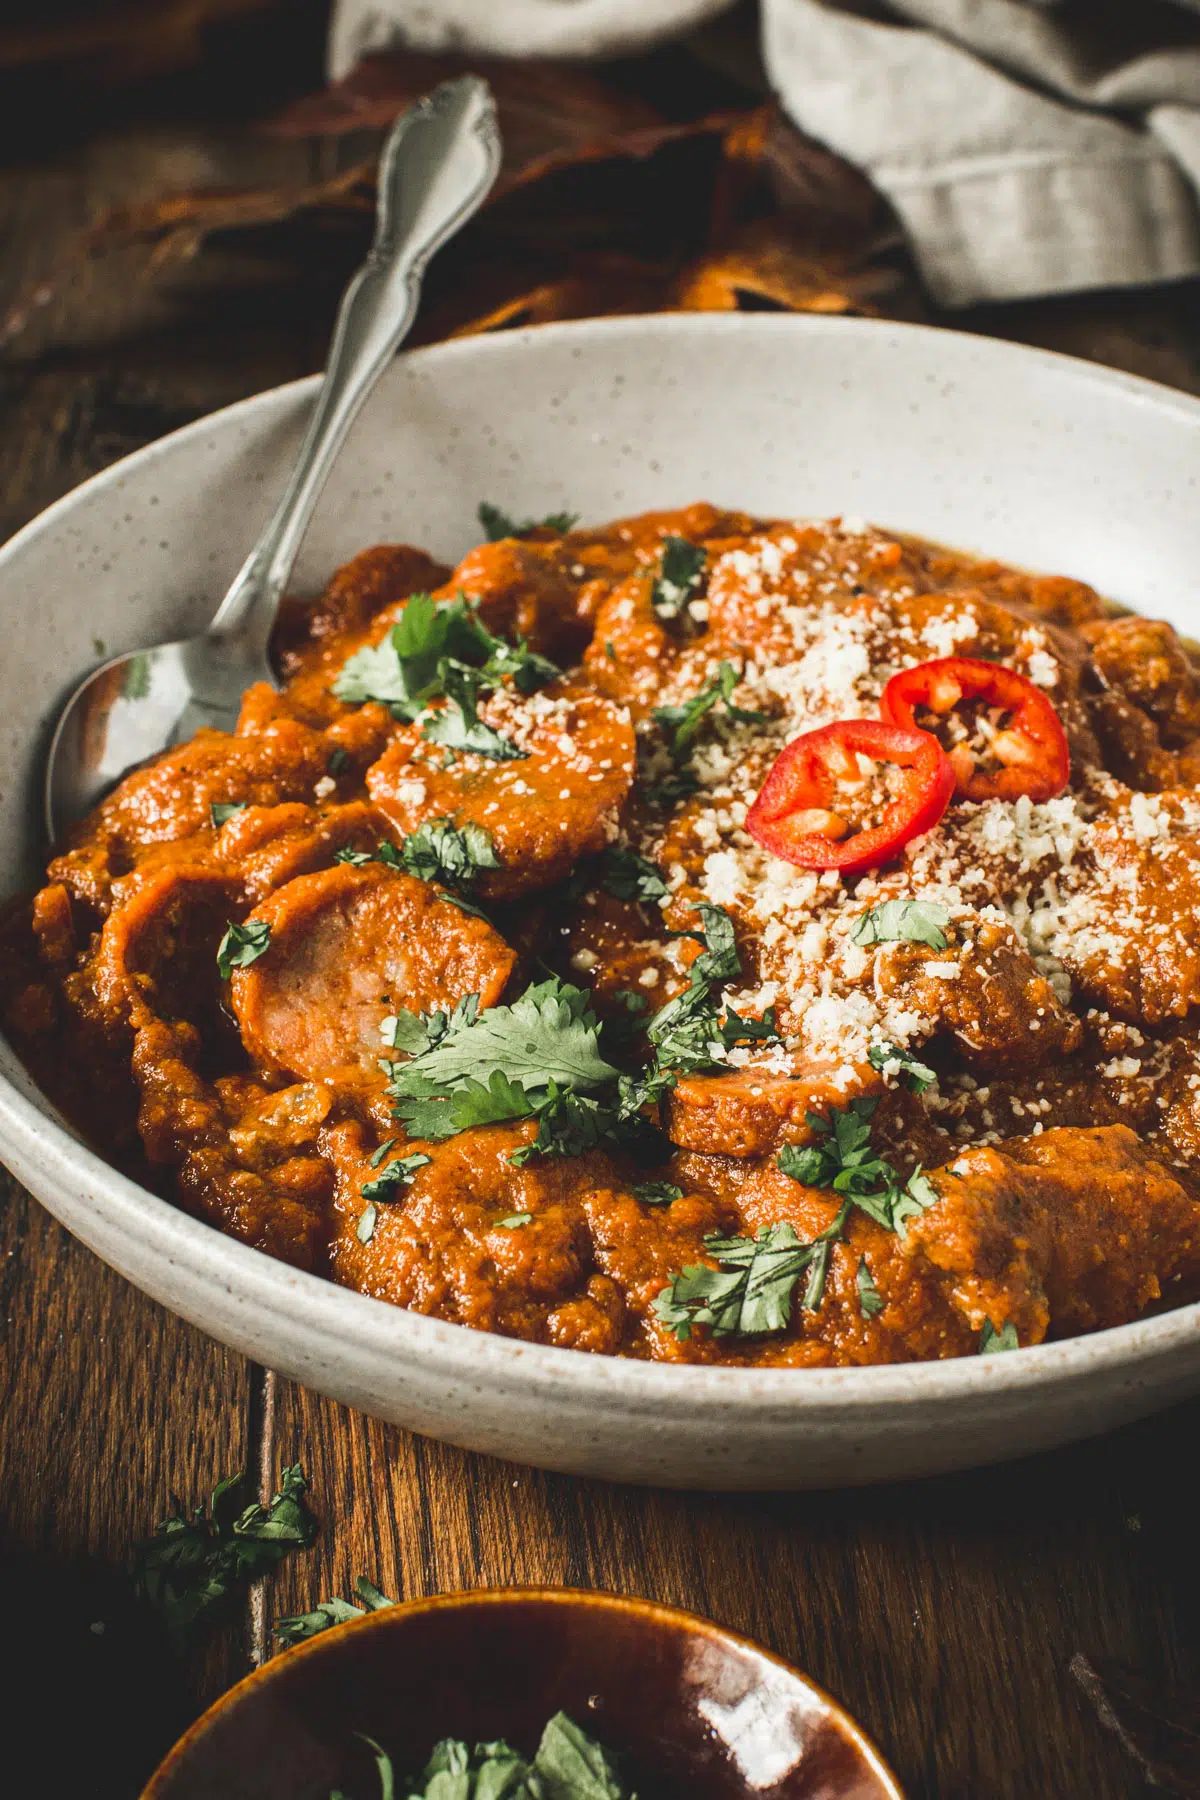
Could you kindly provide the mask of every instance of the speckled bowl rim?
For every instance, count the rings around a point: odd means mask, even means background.
[[[299,1658],[314,1661],[336,1652],[345,1633],[396,1630],[415,1617],[501,1605],[528,1604],[622,1613],[641,1625],[654,1620],[682,1632],[752,1653],[784,1672],[822,1705],[894,1800],[907,1800],[901,1783],[865,1730],[840,1702],[794,1664],[753,1639],[694,1612],[641,1597],[596,1590],[533,1586],[466,1590],[412,1599],[336,1626],[314,1638],[277,1654],[216,1700],[173,1746],[144,1788],[138,1800],[169,1800],[168,1786],[185,1757],[227,1711],[259,1696],[268,1685],[287,1679]]]
[[[315,1334],[386,1353],[402,1343],[410,1353],[427,1353],[445,1374],[478,1379],[519,1373],[528,1399],[561,1395],[598,1404],[618,1393],[624,1408],[659,1426],[664,1404],[687,1399],[724,1406],[751,1401],[763,1424],[785,1422],[801,1404],[807,1413],[869,1416],[875,1406],[1028,1395],[1106,1373],[1133,1388],[1141,1372],[1170,1354],[1200,1345],[1200,1302],[1100,1332],[991,1356],[821,1369],[724,1368],[612,1358],[500,1336],[410,1312],[291,1267],[193,1218],[118,1172],[44,1113],[0,1073],[0,1151],[42,1166],[45,1187],[86,1188],[103,1203],[107,1222],[165,1265],[185,1264],[195,1293],[206,1286],[238,1297],[265,1327],[274,1314],[293,1322],[301,1306]],[[1166,411],[1195,428],[1200,463],[1200,400],[1145,379],[1053,352],[933,327],[888,321],[754,314],[754,331],[778,334],[782,345],[795,333],[888,334],[932,340],[944,357],[963,353],[963,345],[1017,371],[1038,364],[1085,387],[1101,385],[1144,408]],[[744,328],[739,315],[635,315],[541,326],[445,343],[409,353],[418,364],[510,354],[513,343],[620,336],[647,329],[715,336]],[[220,420],[234,424],[279,395],[307,396],[320,382],[313,375],[249,397],[171,433],[77,486],[30,522],[0,550],[0,581],[8,558],[30,537],[67,520],[79,498],[118,482],[130,469],[170,458],[176,446]],[[185,1310],[194,1318],[201,1303],[194,1297]]]

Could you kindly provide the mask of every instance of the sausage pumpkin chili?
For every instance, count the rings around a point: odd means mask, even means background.
[[[205,732],[126,778],[52,859],[43,889],[10,912],[0,964],[2,1023],[38,1081],[113,1162],[244,1241],[349,1287],[440,1318],[551,1345],[684,1362],[785,1366],[877,1363],[1001,1351],[1122,1322],[1200,1293],[1200,681],[1169,626],[1114,613],[1080,582],[1037,577],[852,523],[770,523],[700,505],[590,530],[485,519],[492,535],[452,572],[406,546],[369,549],[337,573],[318,602],[287,607],[274,646],[282,685],[251,688],[235,735]]]

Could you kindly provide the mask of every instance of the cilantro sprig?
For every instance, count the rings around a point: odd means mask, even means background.
[[[845,1109],[833,1109],[828,1117],[810,1112],[805,1117],[817,1140],[803,1147],[784,1145],[776,1160],[783,1173],[809,1187],[831,1189],[886,1230],[905,1236],[906,1221],[935,1203],[939,1194],[919,1167],[904,1183],[888,1160],[876,1155],[871,1143],[871,1121],[878,1104],[877,1096],[857,1098]]]
[[[949,943],[944,928],[949,923],[950,915],[946,907],[934,901],[895,899],[879,903],[859,916],[850,933],[852,943],[865,947],[900,941],[924,943],[934,950],[944,950]]]
[[[979,1344],[979,1354],[1000,1353],[1018,1349],[1020,1346],[1016,1325],[1008,1320],[998,1332],[990,1320],[985,1320],[981,1332]]]
[[[651,588],[651,602],[657,616],[666,623],[678,620],[686,605],[702,584],[707,563],[705,548],[675,534],[663,538],[658,571]]]
[[[452,751],[466,751],[499,760],[518,758],[526,754],[478,718],[478,698],[511,680],[520,693],[530,694],[562,673],[556,665],[519,639],[515,644],[489,631],[476,608],[462,593],[452,601],[436,602],[427,592],[411,596],[396,623],[379,644],[366,646],[348,658],[332,684],[335,696],[350,705],[373,701],[386,705],[396,719],[410,723],[423,716],[422,735]],[[438,711],[428,711],[437,700],[446,702]]]
[[[220,976],[227,981],[235,968],[249,967],[267,952],[271,939],[271,924],[264,920],[249,920],[244,923],[230,922],[217,950],[217,965]]]
[[[656,1297],[652,1310],[659,1321],[682,1341],[689,1339],[696,1324],[706,1326],[714,1337],[760,1335],[785,1330],[791,1319],[794,1293],[802,1275],[808,1274],[802,1305],[809,1310],[818,1310],[822,1301],[832,1246],[845,1223],[841,1212],[833,1224],[811,1241],[802,1240],[786,1220],[762,1229],[753,1237],[708,1234],[703,1245],[717,1266],[697,1264],[684,1267]]]
[[[666,881],[652,862],[631,851],[614,848],[605,852],[601,865],[601,884],[607,893],[620,900],[653,903],[666,897],[669,891]]]
[[[744,673],[728,661],[722,661],[713,680],[682,704],[662,706],[654,709],[652,716],[667,740],[671,755],[677,763],[685,763],[707,716],[721,706],[727,718],[737,723],[760,724],[767,722],[767,713],[735,705],[733,695]]]
[[[551,513],[539,520],[529,519],[520,522],[501,508],[487,501],[481,501],[477,510],[477,516],[488,540],[493,542],[506,538],[520,538],[537,529],[547,529],[565,535],[578,523],[579,515],[568,511]]]
[[[355,1582],[355,1591],[363,1605],[357,1605],[340,1597],[321,1602],[309,1612],[281,1618],[275,1621],[274,1632],[283,1647],[290,1647],[351,1619],[394,1606],[395,1602],[364,1576],[358,1576]]]
[[[481,873],[501,867],[491,835],[482,827],[469,822],[459,829],[450,819],[426,821],[404,839],[399,848],[384,839],[373,852],[346,846],[335,853],[335,862],[362,867],[375,860],[445,889],[443,896],[468,914],[486,919],[486,913],[466,896]]]
[[[243,1504],[244,1478],[240,1472],[221,1481],[213,1488],[207,1507],[202,1502],[189,1514],[178,1507],[137,1550],[134,1574],[136,1588],[163,1619],[170,1637],[182,1644],[201,1623],[226,1609],[249,1584],[272,1570],[290,1553],[313,1543],[319,1526],[305,1501],[309,1481],[298,1464],[282,1470],[279,1487],[267,1507],[258,1502]]]
[[[648,1025],[646,1033],[655,1052],[655,1069],[689,1074],[725,1068],[728,1050],[743,1042],[779,1042],[775,1009],[768,1008],[761,1019],[743,1019],[730,1007],[723,1015],[712,989],[738,976],[742,970],[732,921],[723,908],[700,901],[702,932],[682,934],[694,936],[704,947],[689,969],[689,987],[658,1011]]]
[[[938,1081],[936,1071],[918,1059],[907,1049],[888,1042],[880,1041],[871,1045],[868,1051],[868,1060],[871,1066],[885,1075],[892,1069],[898,1070],[914,1094],[921,1094]]]

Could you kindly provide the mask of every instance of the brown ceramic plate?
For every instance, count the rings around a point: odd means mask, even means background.
[[[481,1591],[412,1602],[342,1626],[276,1658],[225,1695],[181,1740],[149,1783],[141,1800],[326,1800],[336,1787],[359,1800],[374,1800],[380,1790],[371,1753],[354,1733],[367,1733],[390,1753],[399,1777],[421,1768],[437,1739],[450,1735],[474,1742],[503,1737],[530,1754],[546,1720],[560,1708],[617,1754],[633,1789],[649,1800],[904,1800],[899,1784],[855,1722],[807,1677],[754,1644],[693,1615],[646,1601],[605,1594],[554,1589]]]

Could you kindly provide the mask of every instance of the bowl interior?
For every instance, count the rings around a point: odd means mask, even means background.
[[[364,1732],[388,1750],[399,1782],[419,1770],[437,1740],[450,1735],[473,1743],[504,1738],[529,1756],[548,1718],[560,1709],[616,1753],[633,1792],[666,1800],[898,1800],[900,1791],[872,1748],[838,1706],[791,1667],[706,1621],[648,1603],[601,1595],[552,1592],[460,1595],[403,1607],[342,1628],[276,1660],[216,1704],[167,1759],[142,1800],[323,1800],[338,1786],[363,1800],[379,1791],[370,1750],[354,1733]]]

